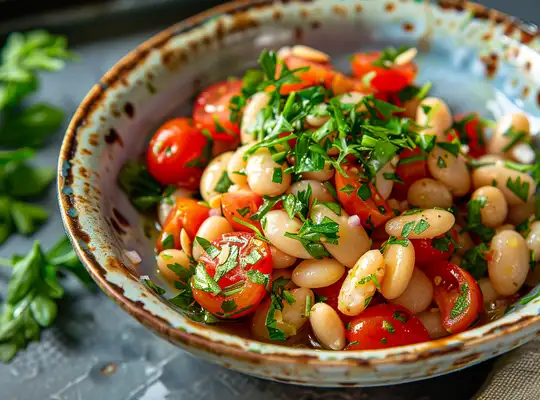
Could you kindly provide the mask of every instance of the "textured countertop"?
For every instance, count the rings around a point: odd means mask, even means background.
[[[101,292],[89,293],[75,282],[69,281],[69,295],[61,301],[58,324],[44,332],[39,343],[33,343],[9,365],[0,365],[0,400],[86,400],[103,399],[110,400],[139,399],[150,400],[173,399],[274,399],[362,399],[367,400],[420,399],[455,400],[471,398],[488,376],[493,363],[487,362],[460,372],[426,381],[384,388],[324,390],[289,386],[250,377],[215,366],[194,358],[153,335],[120,309]],[[63,107],[70,116],[89,89],[117,60],[138,44],[171,22],[162,16],[155,20],[159,21],[151,30],[98,40],[91,40],[89,28],[73,31],[80,43],[73,48],[81,57],[81,61],[70,65],[61,73],[44,75],[43,84],[36,100],[43,99]],[[42,228],[37,235],[46,249],[52,245],[63,231],[58,214]],[[37,162],[42,165],[55,166],[62,137],[60,132],[45,150],[38,155]],[[15,252],[26,252],[32,240],[16,236],[0,249],[0,258]],[[57,209],[54,187],[43,203],[52,211]],[[4,292],[9,270],[0,269],[0,293]],[[494,6],[503,3],[510,5],[503,0],[482,2]],[[519,5],[536,3],[518,0],[512,3]],[[523,9],[521,15],[527,15]]]

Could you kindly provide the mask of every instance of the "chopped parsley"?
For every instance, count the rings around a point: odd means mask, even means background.
[[[530,183],[526,181],[522,182],[520,175],[513,181],[509,176],[505,186],[512,191],[516,196],[525,202],[527,202],[528,197],[529,193]]]
[[[451,310],[450,314],[450,318],[453,319],[459,316],[467,310],[470,304],[469,295],[469,285],[465,283],[460,286],[460,294],[456,300]]]
[[[217,295],[221,293],[221,287],[217,283],[208,273],[203,263],[198,263],[195,269],[195,273],[192,279],[193,287],[198,290],[200,290]]]
[[[154,292],[160,296],[166,293],[166,290],[161,287],[155,283],[147,276],[141,276],[140,281],[146,286]]]
[[[408,238],[408,237],[412,231],[415,235],[419,235],[425,231],[430,227],[430,224],[423,218],[421,218],[418,222],[412,221],[405,223],[402,229],[401,236],[404,238]]]
[[[212,259],[216,257],[220,254],[220,250],[211,244],[207,239],[197,236],[196,235],[195,240],[203,249],[208,255]]]
[[[162,247],[165,251],[165,249],[170,249],[174,248],[174,236],[171,234],[165,234],[161,241]]]
[[[282,182],[282,176],[283,172],[281,167],[277,167],[273,169],[272,182],[275,183],[281,184]]]
[[[250,212],[250,208],[251,207],[247,206],[236,210],[240,216],[244,217]]]
[[[229,178],[229,177],[226,171],[223,171],[223,172],[214,189],[217,193],[225,193],[227,192],[229,188],[233,183]]]
[[[371,282],[373,282],[376,288],[379,289],[380,289],[380,284],[375,274],[370,274],[360,279],[357,283],[357,285],[362,285]]]
[[[358,197],[364,201],[365,201],[369,200],[372,196],[372,192],[369,185],[364,183],[358,188],[357,193],[356,193]]]
[[[393,325],[388,321],[387,320],[383,320],[382,325],[383,329],[390,333],[391,334],[395,334],[395,329]]]
[[[348,184],[346,184],[346,185],[338,191],[345,193],[347,195],[351,195],[353,192],[354,194],[355,189],[352,185]],[[360,191],[360,187],[358,190]],[[368,188],[369,190],[369,187]]]
[[[408,321],[408,316],[404,311],[398,310],[393,313],[393,318],[399,321],[404,324]]]
[[[467,231],[471,231],[477,234],[484,243],[490,241],[495,234],[495,230],[482,224],[481,209],[486,205],[487,199],[481,196],[475,199],[472,199],[467,203],[468,213],[467,217],[468,221],[468,225],[462,230]]]
[[[275,311],[277,310],[282,311],[284,306],[283,301],[289,301],[284,297],[286,292],[290,297],[290,293],[283,289],[291,280],[284,278],[280,278],[273,281],[270,296],[271,301],[266,318],[265,324],[270,338],[271,340],[286,341],[286,336],[284,332],[277,328],[277,321],[275,318]]]
[[[447,151],[456,157],[459,155],[460,149],[461,148],[459,143],[447,142],[437,142],[436,145],[441,148]]]
[[[464,269],[470,273],[475,279],[479,279],[487,274],[488,266],[486,255],[489,251],[489,247],[484,243],[480,243],[480,244],[466,251],[463,257],[460,267]]]
[[[324,257],[329,257],[330,255],[322,243],[323,242],[337,245],[339,237],[337,234],[339,230],[339,226],[335,221],[325,216],[318,224],[310,220],[306,220],[298,233],[285,232],[285,237],[298,240],[309,254],[316,259],[320,259]]]
[[[237,305],[234,300],[235,299],[230,299],[222,302],[221,308],[225,313],[229,313],[237,309]]]
[[[250,281],[255,284],[259,284],[263,285],[267,287],[270,280],[270,275],[268,274],[263,274],[263,273],[259,271],[254,269],[255,270],[248,270],[247,272],[247,276]]]
[[[227,274],[238,266],[239,248],[238,246],[230,245],[227,244],[222,247],[219,258],[221,259],[222,254],[228,250],[227,258],[221,262],[216,268],[214,278],[215,282],[217,282]]]
[[[439,156],[437,162],[437,166],[442,169],[447,168],[447,165],[443,158]]]
[[[402,46],[397,49],[393,47],[388,47],[383,50],[379,58],[371,63],[374,66],[381,67],[387,69],[391,68],[393,66],[394,62],[398,56],[409,50],[409,47]]]

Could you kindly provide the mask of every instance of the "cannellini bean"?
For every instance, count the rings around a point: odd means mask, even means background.
[[[244,110],[241,122],[240,137],[242,144],[249,143],[255,141],[256,139],[251,130],[254,125],[256,121],[257,116],[260,111],[267,106],[270,100],[270,95],[265,92],[257,92],[250,98],[248,103]]]
[[[527,245],[529,249],[535,253],[536,261],[540,260],[540,221],[535,221],[530,226],[530,231],[526,238]]]
[[[295,284],[300,287],[309,288],[320,288],[329,286],[338,281],[343,275],[345,271],[345,267],[335,260],[328,258],[322,258],[324,259],[306,260],[302,261],[293,271],[292,278]]]
[[[266,325],[266,321],[270,305],[270,298],[257,307],[257,308],[251,320],[251,332],[254,337],[260,340],[269,341],[269,333]],[[297,331],[295,326],[284,321],[281,311],[275,309],[274,316],[276,323],[276,328],[283,332],[287,338],[296,335]]]
[[[175,265],[171,268],[179,268],[176,266],[178,266],[187,270],[186,272],[190,272],[190,262],[188,257],[183,250],[172,249],[168,249],[160,252],[157,257],[157,266],[160,274],[168,281],[181,281],[180,277],[169,267]]]
[[[291,48],[292,55],[300,58],[318,63],[328,63],[330,60],[330,56],[322,51],[307,46],[301,45],[296,45]]]
[[[399,297],[389,300],[390,303],[401,305],[410,310],[411,312],[416,314],[426,310],[431,305],[433,297],[433,284],[423,271],[418,268],[414,268],[412,276],[406,289]]]
[[[495,290],[489,278],[485,277],[478,279],[478,284],[481,290],[483,297],[484,304],[488,305],[493,303],[499,296],[497,292]]]
[[[292,184],[289,188],[286,193],[289,194],[291,193],[297,196],[299,192],[308,190],[308,186],[311,186],[311,191],[312,193],[310,201],[310,206],[315,199],[319,202],[330,202],[335,201],[331,194],[321,181],[313,180],[301,180]]]
[[[386,164],[376,173],[375,182],[375,186],[380,196],[385,199],[388,199],[392,191],[395,182],[391,179],[386,179],[384,174],[394,174],[396,170],[397,164],[400,158],[396,156]]]
[[[290,290],[290,294],[295,298],[295,302],[291,304],[284,300],[284,306],[282,312],[283,321],[294,326],[298,331],[307,322],[309,317],[306,314],[306,303],[308,302],[308,298],[311,297],[311,304],[313,304],[315,297],[313,291],[308,288],[299,288]]]
[[[369,250],[370,246],[370,241],[369,237],[361,224],[355,225],[349,223],[349,215],[342,208],[339,216],[324,204],[317,204],[312,209],[310,214],[313,221],[318,224],[322,222],[325,217],[329,218],[339,225],[339,230],[337,234],[339,237],[338,244],[322,243],[332,256],[341,263],[351,269],[356,262],[363,254]]]
[[[327,181],[333,177],[335,171],[333,166],[327,161],[326,163],[325,161],[324,169],[319,171],[307,172],[302,173],[302,175],[303,179],[312,180],[323,182]]]
[[[531,216],[535,214],[536,208],[534,198],[531,198],[527,203],[509,207],[507,219],[508,222],[513,224],[518,225],[524,222]]]
[[[505,136],[505,133],[512,128],[516,133],[521,132],[525,133],[524,139],[528,138],[530,134],[530,125],[527,117],[522,113],[505,114],[497,123],[493,136],[488,143],[487,148],[488,152],[494,154],[503,154],[505,147],[509,145],[512,141],[512,136]],[[512,148],[506,151],[508,155],[512,155]]]
[[[290,173],[283,172],[288,165],[280,165],[273,160],[270,152],[264,148],[249,157],[246,166],[247,181],[252,191],[260,195],[276,196],[282,194],[288,189],[291,183],[291,177]],[[281,182],[273,182],[274,170],[277,169],[281,169]]]
[[[273,282],[281,278],[284,278],[290,280],[284,287],[286,289],[294,289],[298,287],[293,281],[292,278],[292,270],[288,269],[280,269],[278,270],[274,270],[272,274],[272,282]]]
[[[450,258],[449,262],[450,262],[458,266],[460,266],[463,259],[461,255],[457,254],[453,254]]]
[[[247,186],[247,176],[238,173],[242,171],[245,175],[246,162],[243,157],[248,149],[253,146],[253,143],[249,143],[238,148],[230,158],[228,163],[227,170],[229,178],[233,184],[237,185],[240,187]]]
[[[317,113],[313,114],[308,114],[306,117],[305,122],[312,127],[317,128],[323,125],[330,119],[330,115],[317,115]],[[327,109],[329,107],[324,103],[320,103],[322,104],[318,104],[315,108],[317,108],[319,112],[321,112]]]
[[[316,303],[311,309],[309,318],[312,329],[318,341],[325,349],[336,350],[342,350],[345,346],[346,342],[345,337],[345,328],[337,312],[331,307],[325,303]]]
[[[200,183],[200,191],[202,198],[206,201],[210,201],[211,198],[219,194],[219,193],[214,190],[217,184],[222,177],[224,173],[227,173],[227,166],[230,159],[234,152],[227,152],[218,156],[212,160],[210,162],[203,172]]]
[[[475,170],[472,175],[474,188],[491,185],[496,187],[501,190],[504,195],[509,206],[523,205],[527,202],[516,195],[507,185],[509,181],[516,184],[518,179],[520,180],[520,185],[524,188],[527,183],[529,187],[527,200],[531,200],[536,188],[534,180],[528,174],[498,166],[483,166]]]
[[[184,250],[187,255],[191,257],[192,255],[192,238],[190,238],[187,232],[183,227],[180,232],[180,242],[182,250]]]
[[[387,299],[394,299],[402,295],[406,289],[413,274],[415,263],[415,254],[413,245],[410,241],[406,247],[400,244],[390,244],[386,246],[383,255],[385,263],[385,275],[384,280],[381,284],[380,293]]]
[[[485,204],[480,210],[482,222],[486,226],[494,228],[502,224],[506,219],[508,211],[508,206],[504,195],[500,189],[492,186],[485,186],[479,188],[474,191],[471,198],[474,200],[485,199]]]
[[[408,203],[421,208],[432,208],[437,207],[444,208],[448,208],[452,206],[453,200],[451,192],[445,185],[440,182],[430,178],[424,178],[414,182],[408,189],[407,199]]]
[[[403,215],[393,218],[386,222],[385,229],[387,234],[391,236],[402,236],[402,232],[406,224],[413,228],[407,236],[411,239],[422,239],[426,238],[431,239],[447,232],[453,227],[455,220],[454,215],[448,211],[436,209],[428,209],[409,215]]]
[[[429,334],[431,339],[435,339],[450,335],[443,327],[440,313],[441,312],[437,310],[420,312],[417,316],[419,318]]]
[[[515,231],[515,226],[511,224],[503,224],[505,225],[501,225],[495,229],[495,232],[498,233],[505,231]]]
[[[283,252],[297,258],[306,259],[313,259],[313,258],[302,245],[298,240],[292,239],[285,236],[285,233],[297,233],[302,226],[302,222],[297,218],[290,219],[286,211],[282,210],[274,210],[267,213],[264,223],[262,224],[264,233],[272,245]]]
[[[463,196],[468,193],[471,186],[471,178],[466,163],[462,157],[457,157],[448,151],[436,145],[428,156],[427,163],[430,174],[436,179],[443,183],[450,190],[453,195],[458,197]]]
[[[290,255],[283,252],[272,245],[270,245],[270,248],[272,259],[274,269],[282,269],[287,268],[293,265],[297,261],[296,257]]]
[[[508,296],[517,292],[523,284],[526,278],[529,268],[529,251],[526,242],[519,233],[512,231],[504,231],[497,234],[492,238],[491,243],[492,256],[488,263],[488,267],[489,277],[495,290],[501,295]]]
[[[158,221],[161,226],[165,225],[166,220],[175,204],[177,198],[194,198],[194,192],[183,188],[177,188],[172,194],[162,199],[159,203],[157,212],[158,214]]]
[[[421,100],[416,98],[412,98],[412,99],[406,101],[401,107],[405,109],[403,112],[404,117],[411,118],[409,119],[415,120],[416,118],[417,110],[420,104]]]
[[[203,238],[211,242],[219,238],[222,234],[233,232],[234,230],[231,225],[225,217],[219,216],[211,216],[202,223],[197,232],[196,236]],[[200,245],[195,239],[193,243],[192,253],[192,257],[197,261],[204,252],[203,248]]]
[[[370,250],[360,257],[353,268],[349,272],[342,285],[338,299],[338,308],[344,315],[354,316],[359,314],[364,310],[375,293],[377,286],[376,281],[382,282],[385,275],[385,266],[384,259],[379,250]]]
[[[451,113],[446,103],[442,99],[434,97],[428,97],[421,101],[416,114],[416,123],[422,126],[427,126],[420,132],[423,134],[433,135],[438,136],[438,139],[445,140],[445,133],[452,125],[453,121]],[[426,114],[424,107],[430,107],[429,112]]]
[[[475,245],[469,233],[470,232],[461,232],[461,227],[457,225],[456,224],[456,229],[458,233],[458,245],[456,249],[456,253],[462,256],[469,250],[476,246]]]

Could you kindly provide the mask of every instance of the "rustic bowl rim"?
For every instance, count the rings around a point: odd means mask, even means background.
[[[164,47],[171,39],[190,31],[209,19],[231,12],[249,10],[253,8],[276,3],[272,0],[237,0],[222,4],[190,17],[159,32],[132,50],[107,71],[98,83],[93,86],[78,107],[69,124],[60,151],[57,175],[57,194],[63,223],[68,236],[76,252],[89,273],[104,292],[116,302],[119,306],[145,326],[152,328],[168,338],[172,339],[216,355],[226,355],[251,362],[299,363],[341,367],[356,364],[382,365],[408,363],[450,353],[474,348],[479,345],[535,325],[540,326],[540,315],[522,315],[518,321],[504,323],[504,318],[495,322],[493,327],[483,336],[461,338],[462,333],[420,344],[430,344],[419,350],[411,349],[413,345],[399,347],[402,351],[396,354],[386,354],[390,349],[347,351],[348,358],[322,360],[317,354],[335,354],[335,351],[324,351],[309,349],[309,355],[296,353],[294,348],[278,346],[283,348],[283,352],[262,353],[252,351],[217,341],[211,341],[196,333],[189,333],[173,327],[166,321],[139,306],[135,302],[124,295],[123,290],[107,280],[101,272],[104,268],[91,256],[94,250],[84,249],[80,243],[81,233],[87,234],[78,225],[74,224],[68,210],[73,206],[63,197],[61,180],[64,163],[70,160],[74,150],[77,146],[77,133],[91,111],[99,105],[100,101],[111,85],[117,82],[127,73],[132,72],[151,50]],[[437,0],[433,2],[440,6],[457,6],[472,10],[479,10],[513,25],[518,30],[524,34],[540,37],[540,29],[535,25],[482,5],[464,0]],[[248,339],[262,347],[268,344]],[[481,328],[477,327],[465,332],[472,332]],[[525,307],[515,313],[518,314],[527,308]],[[372,355],[384,355],[379,358]],[[372,357],[365,357],[368,352]],[[236,335],[226,333],[232,337]]]

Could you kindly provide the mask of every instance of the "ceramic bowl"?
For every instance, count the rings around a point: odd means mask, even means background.
[[[146,274],[157,280],[152,244],[144,234],[145,221],[138,215],[116,183],[117,173],[125,161],[142,153],[149,135],[169,117],[190,114],[194,94],[205,86],[254,66],[261,50],[299,43],[313,46],[331,54],[336,67],[348,71],[348,55],[361,49],[379,49],[388,45],[416,46],[420,50],[418,82],[433,81],[433,94],[443,97],[455,112],[478,111],[486,117],[497,118],[504,112],[519,108],[530,114],[534,132],[540,129],[540,34],[536,29],[500,13],[467,2],[314,0],[279,2],[260,0],[225,4],[173,26],[142,44],[122,59],[93,87],[74,115],[64,140],[59,161],[59,198],[64,224],[78,254],[90,273],[103,290],[127,312],[156,334],[196,356],[248,374],[284,382],[316,386],[368,386],[392,384],[432,377],[469,366],[513,349],[538,336],[540,329],[540,298],[520,306],[499,320],[460,334],[422,344],[372,351],[336,352],[284,347],[277,344],[265,344],[190,321],[142,284],[139,277]],[[142,256],[142,264],[134,265],[126,255],[125,250],[135,250]]]

